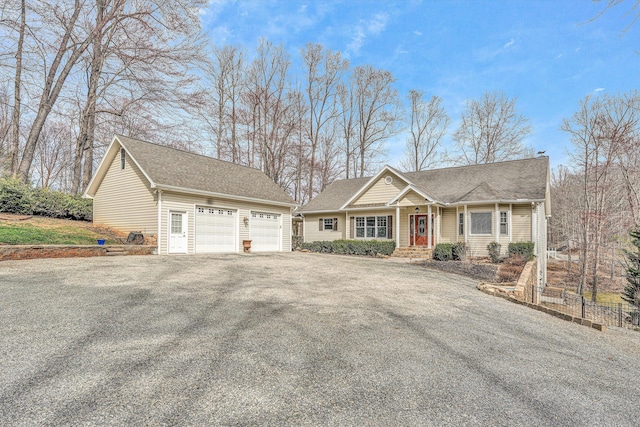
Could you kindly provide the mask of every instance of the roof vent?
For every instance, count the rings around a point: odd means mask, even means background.
[[[389,176],[385,177],[385,181],[384,179],[385,184],[390,185],[393,181],[393,180],[392,176]]]

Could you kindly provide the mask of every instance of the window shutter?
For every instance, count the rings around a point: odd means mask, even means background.
[[[333,221],[333,231],[338,231],[338,218],[334,218]]]
[[[393,216],[391,215],[389,215],[387,219],[387,238],[389,239],[393,239]]]
[[[347,237],[352,239],[355,237],[354,228],[355,224],[355,220],[353,216],[351,216],[350,219],[350,235]]]
[[[319,231],[323,231],[323,218],[319,218]]]

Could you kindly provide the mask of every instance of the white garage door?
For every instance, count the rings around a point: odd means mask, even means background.
[[[252,243],[251,244],[251,250],[256,252],[265,251],[280,251],[280,215],[260,212],[252,212],[250,226]]]
[[[236,211],[227,209],[202,207],[197,207],[195,218],[195,249],[197,253],[228,252],[236,252],[236,221],[237,215]]]

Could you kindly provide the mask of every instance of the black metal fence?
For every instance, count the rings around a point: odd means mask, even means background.
[[[540,297],[539,303],[555,310],[565,313],[574,317],[578,317],[609,326],[615,326],[635,329],[640,327],[640,321],[639,308],[626,302],[612,303],[605,303],[601,302],[595,303],[584,297],[565,290],[557,291],[551,291],[547,288],[538,289]]]

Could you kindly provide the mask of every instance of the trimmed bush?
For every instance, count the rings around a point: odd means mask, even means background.
[[[301,244],[301,249],[307,250],[311,252],[343,254],[348,255],[372,256],[381,255],[391,255],[395,249],[395,241],[363,240],[336,240],[334,241],[322,241],[306,242]]]
[[[440,261],[448,261],[453,259],[453,245],[446,243],[441,243],[436,245],[433,254],[433,259]]]
[[[35,215],[56,218],[92,221],[92,199],[83,199],[81,196],[73,196],[66,193],[45,189],[38,188],[34,189],[14,178],[0,178],[0,212],[27,215]]]
[[[463,242],[458,242],[452,245],[452,252],[453,260],[462,261],[466,260],[467,252],[467,247],[465,243]]]
[[[497,242],[491,242],[491,243],[487,245],[487,247],[488,253],[492,263],[499,263],[501,259],[500,258],[500,253],[501,245]]]
[[[513,256],[516,255],[521,257],[528,261],[532,260],[534,257],[534,242],[529,241],[525,242],[519,242],[509,243],[508,250],[509,256]]]
[[[31,215],[33,203],[30,187],[20,182],[18,179],[9,177],[7,178],[0,178],[0,212],[15,213],[13,214]]]

